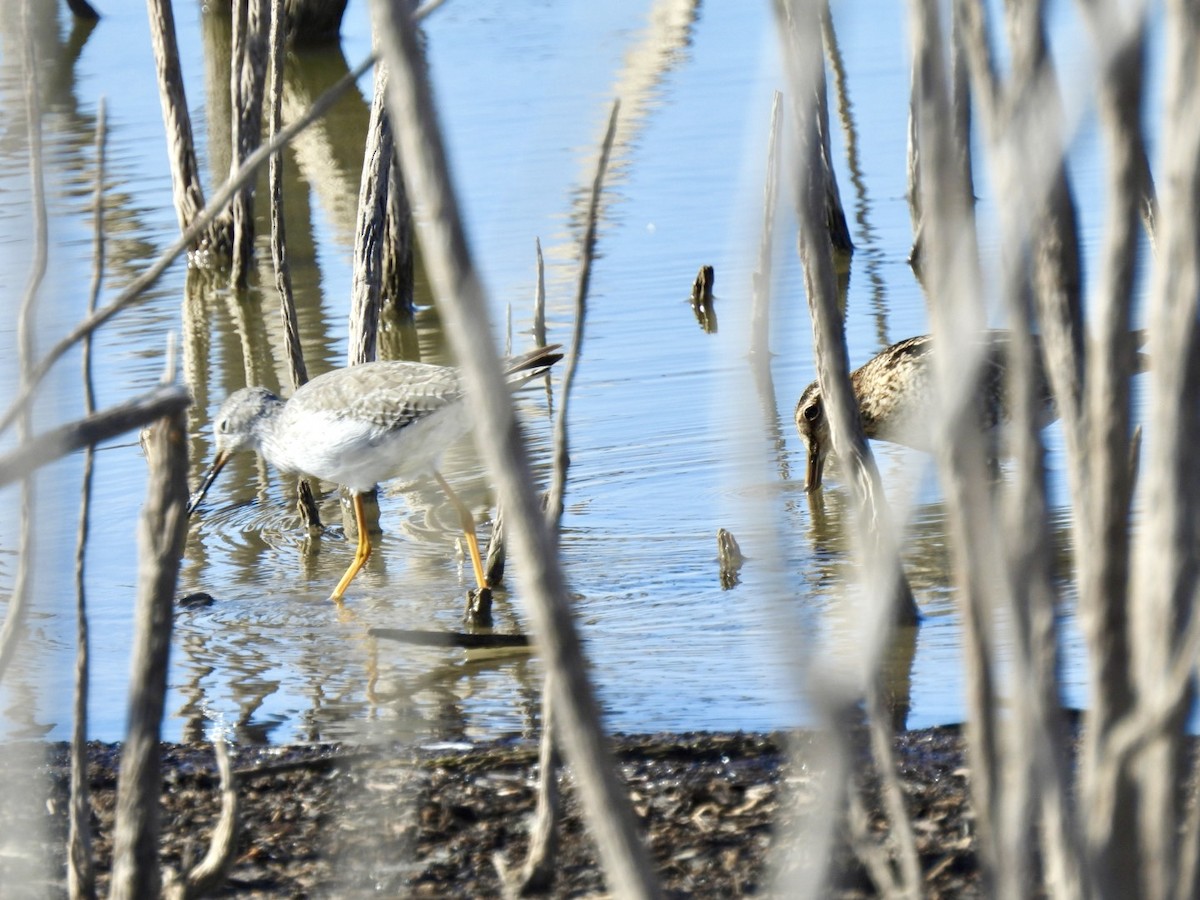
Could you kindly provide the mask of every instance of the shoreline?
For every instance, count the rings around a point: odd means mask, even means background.
[[[502,888],[492,856],[499,853],[510,871],[522,865],[536,792],[537,744],[509,739],[458,749],[451,745],[358,747],[336,744],[231,747],[240,803],[238,851],[220,896],[259,897],[335,896],[499,897]],[[811,732],[614,735],[611,743],[667,896],[742,896],[769,892],[772,841],[814,805],[820,776],[788,765],[786,742],[814,743]],[[899,733],[893,744],[917,839],[925,890],[935,896],[977,896],[979,889],[960,728],[951,726]],[[10,896],[64,896],[68,760],[66,743],[5,744],[0,759],[7,780],[33,777],[33,791],[0,796],[0,820],[10,824],[0,864],[0,884],[28,884],[30,891]],[[177,870],[203,856],[219,805],[214,754],[206,745],[162,744],[163,800],[160,862]],[[549,897],[603,895],[604,886],[568,769],[562,777],[564,799],[557,875]],[[120,744],[89,743],[94,855],[101,892],[107,887]],[[829,896],[849,898],[876,896],[867,872],[851,850],[847,829],[837,828]],[[855,770],[865,776],[866,830],[876,841],[888,826],[862,749]],[[866,746],[854,728],[854,746]]]

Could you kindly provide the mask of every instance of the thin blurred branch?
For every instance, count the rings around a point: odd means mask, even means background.
[[[52,461],[84,447],[96,445],[131,430],[139,428],[156,419],[187,408],[191,402],[189,392],[180,385],[162,385],[146,393],[71,423],[65,424],[35,437],[0,458],[0,487],[21,478]]]
[[[639,839],[637,825],[614,765],[601,724],[601,713],[584,665],[585,655],[576,627],[556,547],[534,491],[528,463],[489,328],[485,296],[469,254],[415,30],[407,16],[392,2],[377,0],[372,4],[382,55],[388,66],[390,86],[388,101],[409,196],[428,224],[423,231],[426,265],[465,384],[468,406],[477,425],[481,453],[505,511],[507,532],[528,601],[527,607],[545,666],[555,675],[551,682],[561,719],[556,733],[579,784],[583,807],[612,891],[627,898],[658,896],[659,891],[647,851]]]
[[[17,319],[17,338],[21,388],[28,391],[34,380],[33,362],[35,351],[34,335],[36,302],[47,268],[48,246],[42,139],[42,112],[39,99],[38,61],[35,49],[30,7],[21,6],[22,68],[29,158],[31,209],[33,224],[33,252],[30,269]],[[29,469],[23,475],[20,504],[20,532],[16,575],[0,633],[0,680],[2,680],[18,648],[29,606],[31,573],[34,567],[34,528],[35,486]],[[18,429],[18,453],[30,446],[31,417],[27,409],[21,411]]]

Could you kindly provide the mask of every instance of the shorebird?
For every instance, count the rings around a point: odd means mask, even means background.
[[[931,355],[933,339],[928,334],[900,341],[886,348],[850,375],[865,436],[928,451],[932,449],[937,404]],[[795,423],[807,450],[806,490],[813,492],[821,487],[825,462],[832,448],[829,425],[818,381],[813,381],[802,394],[795,409]],[[980,376],[980,425],[987,432],[993,432],[1008,418],[1005,373],[1010,332],[992,329],[984,334],[987,343],[985,364]],[[1048,380],[1041,366],[1041,351],[1035,351],[1037,390],[1042,402],[1038,415],[1038,427],[1045,427],[1058,417]]]
[[[197,507],[232,454],[241,450],[254,450],[281,472],[312,477],[344,486],[351,492],[358,533],[356,555],[329,598],[337,603],[372,551],[361,496],[380,483],[431,472],[459,514],[479,589],[487,586],[474,529],[473,517],[435,467],[444,449],[469,431],[470,421],[457,368],[404,361],[378,361],[330,371],[304,384],[286,401],[262,387],[248,387],[235,392],[223,402],[215,421],[216,458],[187,506],[188,515]],[[506,362],[505,378],[513,389],[542,374],[562,357],[558,345],[539,348]]]

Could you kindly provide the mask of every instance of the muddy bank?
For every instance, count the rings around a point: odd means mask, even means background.
[[[537,747],[525,742],[503,742],[479,746],[369,749],[334,746],[238,748],[233,759],[240,778],[242,835],[224,895],[255,897],[375,896],[496,897],[501,890],[493,858],[499,852],[512,867],[522,862],[535,792]],[[784,740],[810,741],[806,735],[707,734],[622,736],[614,739],[622,771],[666,889],[674,896],[741,896],[764,892],[770,883],[767,860],[775,834],[812,806],[818,775],[786,764]],[[973,896],[977,885],[959,730],[941,728],[901,734],[895,742],[930,895]],[[68,775],[65,745],[28,744],[6,746],[0,761],[8,784],[29,784],[29,794],[8,790],[0,799],[0,820],[9,826],[0,855],[0,885],[25,887],[24,896],[66,896],[63,877]],[[218,810],[214,762],[208,749],[164,744],[163,862],[175,868],[200,858]],[[566,818],[553,897],[601,895],[604,886],[568,772],[564,777]],[[94,744],[89,748],[94,838],[102,890],[107,884],[119,746]],[[837,897],[873,896],[871,882],[850,851],[843,832],[836,848]],[[886,818],[871,799],[866,813],[871,829],[884,829]]]

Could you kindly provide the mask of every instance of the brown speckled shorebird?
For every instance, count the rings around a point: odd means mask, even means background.
[[[928,451],[932,448],[936,412],[931,336],[923,335],[901,341],[886,348],[850,375],[865,436]],[[818,382],[814,381],[802,393],[795,410],[796,427],[807,449],[806,490],[813,492],[821,487],[825,462],[832,448],[829,424]],[[987,355],[981,383],[980,424],[988,432],[994,432],[1008,417],[1005,383],[1005,370],[1010,333],[1006,331],[986,331]],[[1036,351],[1038,391],[1043,400],[1038,423],[1042,428],[1055,420],[1057,414],[1047,379],[1041,368],[1041,349]]]
[[[309,381],[285,401],[262,387],[248,387],[234,393],[223,402],[214,424],[217,454],[212,466],[188,504],[188,515],[201,501],[232,454],[240,450],[254,450],[282,472],[309,476],[344,486],[351,492],[359,537],[354,559],[330,597],[339,603],[350,582],[366,562],[371,550],[361,495],[383,482],[432,473],[459,513],[479,589],[487,586],[471,514],[436,470],[437,461],[448,446],[467,433],[471,425],[457,368],[403,361],[378,361],[331,371]],[[537,349],[506,362],[505,377],[513,389],[541,374],[562,357],[557,345]]]

